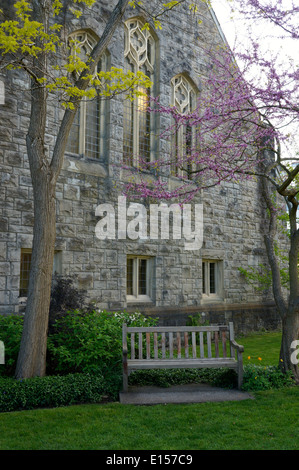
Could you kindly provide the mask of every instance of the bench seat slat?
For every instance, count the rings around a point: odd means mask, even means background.
[[[170,360],[166,359],[162,360],[161,359],[141,360],[128,360],[128,368],[132,370],[135,369],[144,369],[167,368],[203,368],[210,367],[217,368],[224,367],[229,368],[233,368],[237,369],[238,363],[237,361],[231,358],[223,359],[225,358],[211,359],[187,359],[183,358],[181,359],[174,359]]]

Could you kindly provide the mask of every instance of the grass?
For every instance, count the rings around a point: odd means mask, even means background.
[[[244,365],[250,363],[260,364],[267,365],[277,365],[279,362],[279,356],[281,340],[281,332],[261,332],[257,333],[253,333],[246,336],[236,338],[238,343],[244,346],[244,350],[243,359]],[[259,356],[262,359],[259,362]]]
[[[63,407],[55,409],[43,409],[0,414],[0,450],[154,450],[267,450],[299,450],[299,386],[285,389],[254,393],[255,399],[238,402],[208,403],[181,405],[132,406],[116,403]],[[259,333],[236,339],[245,347],[244,362],[260,363],[258,357],[262,358],[262,364],[278,364],[281,333]]]
[[[76,406],[54,409],[43,409],[2,414],[0,424],[0,450],[144,450],[194,450],[198,449],[221,450],[250,450],[254,449],[299,450],[299,428],[298,424],[299,408],[299,387],[276,391],[258,392],[255,399],[238,402],[210,403],[182,405],[132,406],[118,403]]]

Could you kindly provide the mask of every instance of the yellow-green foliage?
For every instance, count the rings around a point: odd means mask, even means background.
[[[22,68],[28,72],[40,86],[46,87],[50,93],[59,92],[62,98],[61,102],[64,107],[73,109],[75,101],[84,98],[93,98],[97,95],[109,97],[119,93],[126,93],[128,98],[132,100],[137,96],[144,94],[144,90],[150,88],[152,84],[148,77],[140,71],[136,75],[130,71],[125,73],[122,69],[112,67],[110,70],[92,74],[88,72],[93,62],[90,57],[86,57],[86,62],[80,57],[81,49],[74,39],[69,42],[66,55],[62,58],[60,53],[64,44],[60,34],[62,27],[57,18],[62,8],[62,2],[58,0],[51,0],[52,11],[46,25],[37,21],[33,16],[31,0],[17,0],[14,5],[16,17],[12,20],[5,20],[0,23],[0,51],[8,69]],[[42,55],[48,55],[52,58],[42,72],[36,75],[32,66],[32,60]],[[83,4],[83,6],[90,7],[94,4],[95,0],[73,0],[73,4]],[[86,90],[78,86],[77,79],[81,76],[89,82]],[[70,5],[70,9],[77,18],[82,12]],[[54,62],[53,57],[58,57]]]

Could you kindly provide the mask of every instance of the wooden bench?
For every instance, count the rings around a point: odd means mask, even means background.
[[[128,378],[131,371],[142,369],[164,369],[187,368],[228,368],[235,369],[238,375],[238,388],[241,389],[243,378],[243,363],[242,354],[245,348],[235,342],[233,322],[228,325],[209,326],[151,327],[129,327],[123,323],[123,392],[128,392]]]

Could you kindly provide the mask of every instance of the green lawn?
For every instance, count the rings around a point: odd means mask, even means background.
[[[274,391],[255,393],[255,399],[238,402],[208,403],[199,404],[142,406],[111,404],[74,406],[55,409],[43,409],[2,414],[0,420],[0,450],[7,450],[100,450],[190,450],[203,449],[214,450],[237,449],[241,450],[254,449],[299,450],[299,387]]]
[[[250,334],[245,337],[239,337],[236,339],[238,343],[244,346],[244,350],[243,359],[244,364],[252,363],[266,365],[277,365],[279,362],[279,357],[281,338],[281,332],[261,332],[259,333]],[[257,358],[261,357],[261,361]]]
[[[64,407],[55,409],[42,409],[0,414],[0,450],[164,450],[221,450],[230,449],[249,450],[253,449],[286,450],[299,450],[299,386],[285,389],[254,393],[255,399],[238,402],[209,403],[182,405],[133,406],[116,403]],[[261,356],[263,364],[278,364],[280,333],[264,333],[237,339],[239,343],[245,346],[244,363],[249,355],[255,363],[262,363],[257,359]]]

